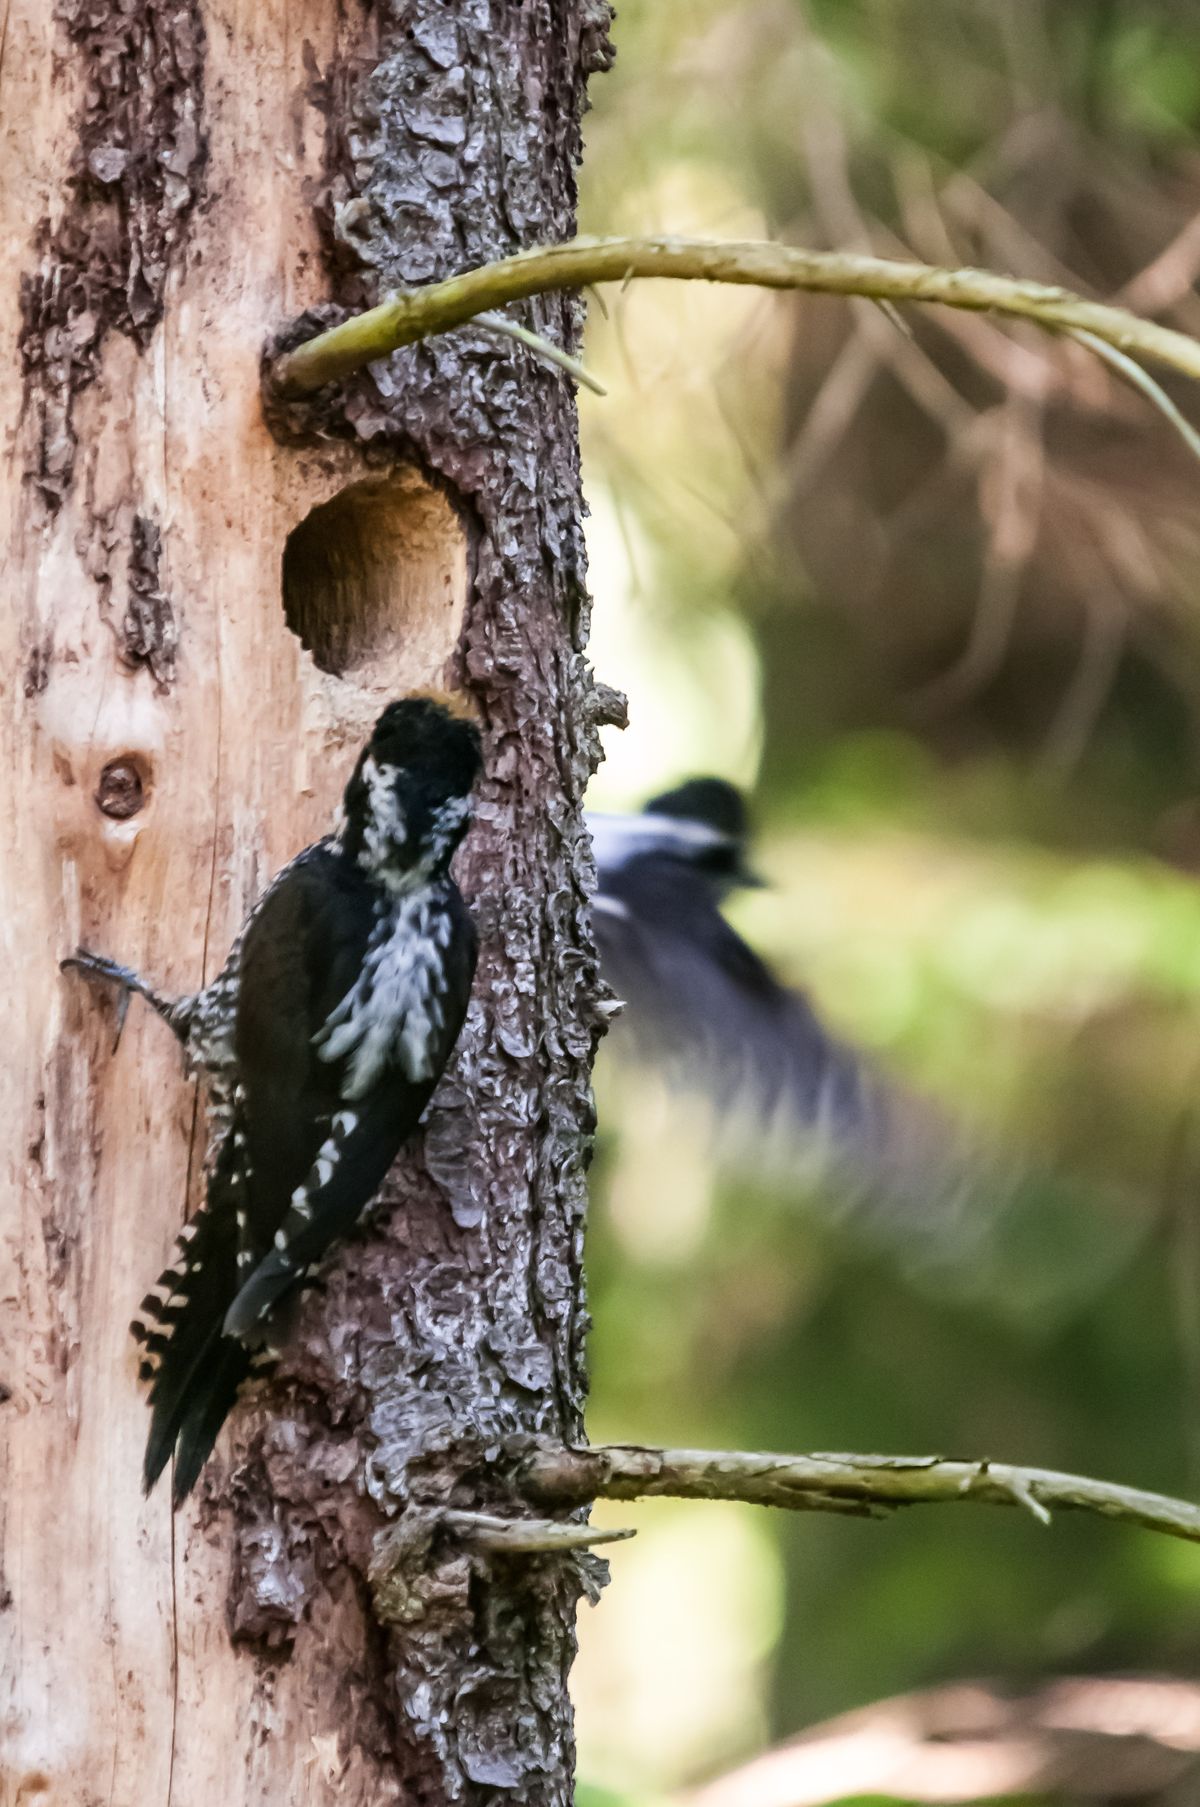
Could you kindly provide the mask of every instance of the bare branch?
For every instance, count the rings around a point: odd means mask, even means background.
[[[1089,349],[1127,382],[1147,398],[1163,415],[1178,433],[1194,456],[1200,457],[1200,434],[1183,415],[1159,384],[1133,359],[1092,332],[1081,329],[1072,329],[1070,336]]]
[[[1117,308],[1083,299],[1063,288],[1009,278],[988,271],[944,268],[859,254],[816,252],[764,242],[712,242],[667,237],[584,239],[526,251],[417,290],[399,291],[375,308],[354,317],[279,358],[273,369],[274,388],[285,397],[310,393],[407,344],[464,324],[479,314],[537,294],[641,277],[702,280],[902,302],[917,301],[1032,320],[1049,330],[1087,332],[1128,355],[1162,363],[1192,377],[1200,377],[1200,341]]]
[[[576,381],[603,397],[607,392],[604,387],[586,368],[581,362],[550,341],[497,313],[489,312],[474,316],[472,324],[484,331],[519,342],[545,362],[563,370]]]
[[[1023,1507],[1043,1523],[1049,1523],[1051,1508],[1084,1510],[1189,1541],[1200,1542],[1200,1507],[1174,1498],[1065,1473],[1002,1463],[923,1457],[834,1454],[795,1455],[651,1448],[633,1445],[604,1445],[589,1449],[543,1449],[525,1460],[521,1481],[532,1498],[557,1504],[578,1504],[597,1497],[631,1499],[652,1496],[741,1501],[787,1508],[882,1516],[907,1504],[966,1501]]]
[[[381,1624],[415,1625],[446,1600],[461,1597],[466,1587],[469,1553],[500,1557],[543,1556],[573,1557],[581,1565],[589,1564],[591,1547],[625,1540],[635,1535],[634,1529],[608,1528],[539,1517],[509,1518],[481,1511],[433,1506],[413,1506],[376,1535],[367,1574],[375,1612]],[[454,1543],[449,1552],[435,1548],[446,1537]],[[593,1583],[585,1579],[582,1586],[592,1596]]]
[[[1200,1686],[1162,1676],[1108,1678],[1065,1676],[1023,1695],[985,1682],[957,1683],[885,1699],[830,1719],[675,1798],[675,1807],[828,1807],[833,1777],[839,1799],[916,1803],[1071,1801],[1074,1805],[1195,1800],[1200,1779]]]
[[[545,1554],[587,1549],[593,1546],[627,1540],[635,1535],[634,1528],[609,1528],[538,1518],[509,1519],[476,1511],[445,1509],[438,1514],[440,1525],[466,1543],[495,1554]]]

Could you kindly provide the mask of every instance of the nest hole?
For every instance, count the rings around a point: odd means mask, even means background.
[[[353,483],[311,510],[286,538],[282,569],[283,605],[287,624],[321,671],[373,688],[399,689],[439,680],[458,642],[466,596],[467,548],[464,528],[447,497],[409,470]]]

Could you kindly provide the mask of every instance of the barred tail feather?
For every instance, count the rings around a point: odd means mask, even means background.
[[[140,1374],[148,1383],[152,1417],[144,1464],[143,1485],[148,1494],[174,1452],[178,1456],[173,1490],[176,1504],[189,1492],[251,1365],[252,1352],[221,1334],[222,1317],[237,1289],[237,1222],[229,1187],[229,1172],[222,1173],[219,1165],[210,1185],[210,1201],[181,1232],[173,1261],[144,1300],[131,1330],[144,1351]]]
[[[166,1418],[156,1440],[158,1414],[156,1409],[147,1448],[144,1481],[147,1492],[175,1446],[175,1457],[172,1491],[175,1506],[180,1505],[192,1488],[213,1447],[241,1386],[251,1373],[252,1353],[241,1343],[216,1335],[211,1339],[216,1346],[208,1355],[181,1402],[182,1408],[168,1438]],[[151,1473],[152,1458],[157,1465]]]

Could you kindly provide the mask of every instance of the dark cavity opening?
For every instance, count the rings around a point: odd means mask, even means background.
[[[322,671],[366,684],[380,682],[392,687],[437,681],[458,638],[466,592],[466,538],[449,500],[409,470],[356,482],[312,510],[287,537],[282,564],[283,603],[287,624]]]

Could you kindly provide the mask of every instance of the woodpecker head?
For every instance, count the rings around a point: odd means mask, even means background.
[[[651,798],[645,805],[642,816],[677,833],[682,838],[675,854],[709,876],[720,893],[738,886],[759,887],[763,882],[746,863],[745,852],[750,830],[749,818],[744,796],[734,785],[721,778],[706,776],[690,779],[675,788]],[[685,837],[693,836],[689,845]]]
[[[702,776],[652,798],[639,815],[588,814],[602,895],[607,877],[634,863],[650,860],[687,868],[718,901],[736,886],[759,886],[762,881],[747,865],[744,852],[749,829],[746,807],[739,790],[722,779]]]
[[[390,888],[400,892],[444,873],[469,824],[469,796],[481,766],[481,735],[463,700],[443,693],[418,692],[389,704],[380,717],[346,787],[339,838],[344,854]]]

